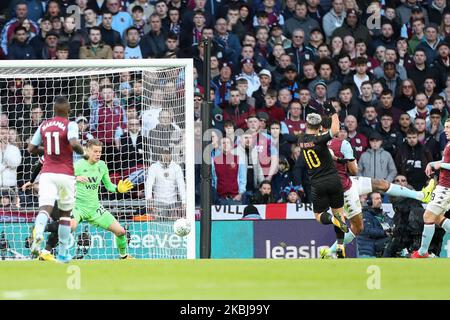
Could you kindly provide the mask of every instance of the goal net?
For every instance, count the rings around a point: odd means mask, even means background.
[[[38,209],[39,175],[30,188],[23,191],[22,186],[30,181],[39,158],[28,153],[27,146],[32,136],[43,120],[53,117],[53,102],[57,96],[67,97],[71,106],[70,120],[77,122],[80,132],[80,141],[84,146],[91,138],[99,139],[103,144],[102,160],[106,162],[112,182],[116,184],[122,179],[129,179],[135,187],[126,194],[108,192],[102,184],[99,190],[99,199],[103,208],[111,213],[127,231],[128,253],[137,258],[179,259],[195,257],[194,153],[186,150],[194,150],[193,83],[192,61],[188,59],[160,59],[156,60],[102,60],[0,61],[0,93],[1,98],[0,147],[2,151],[0,161],[0,259],[30,259],[30,235]],[[117,259],[118,255],[114,234],[82,221],[72,234],[71,253],[76,259]],[[173,233],[173,222],[182,216],[190,220],[192,229],[188,236],[180,237]],[[74,154],[74,162],[81,158]]]

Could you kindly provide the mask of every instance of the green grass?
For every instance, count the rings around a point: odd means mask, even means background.
[[[194,299],[450,299],[449,259],[408,260],[404,259],[291,260],[254,260],[148,260],[108,261],[79,261],[64,265],[49,262],[29,261],[12,262],[0,260],[0,299]],[[380,271],[381,288],[372,290],[367,288],[369,266],[378,266]],[[79,266],[81,288],[72,290],[68,289],[67,283],[73,283],[73,266]]]

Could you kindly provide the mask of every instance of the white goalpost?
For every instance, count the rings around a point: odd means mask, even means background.
[[[0,144],[8,146],[9,158],[3,152],[0,161],[0,260],[11,259],[26,259],[30,257],[29,242],[30,233],[38,207],[39,175],[31,188],[24,191],[20,187],[31,180],[38,158],[26,152],[27,145],[40,123],[53,116],[53,100],[59,96],[67,97],[71,106],[70,120],[77,122],[80,129],[80,140],[84,145],[89,140],[95,138],[103,142],[103,159],[107,164],[112,182],[117,184],[120,179],[129,179],[136,186],[128,194],[110,193],[101,185],[99,195],[102,206],[114,215],[127,232],[129,254],[138,259],[195,259],[195,239],[194,108],[193,63],[191,59],[145,59],[140,60],[58,60],[0,61]],[[71,252],[76,259],[116,259],[118,254],[113,234],[82,222],[73,234]],[[185,238],[174,234],[173,223],[179,218],[187,218],[191,223],[191,231]],[[80,158],[74,154],[74,162]]]

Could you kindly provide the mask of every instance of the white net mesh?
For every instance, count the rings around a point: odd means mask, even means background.
[[[103,159],[108,166],[111,180],[117,184],[120,179],[128,179],[136,185],[128,194],[110,193],[101,185],[99,195],[102,206],[114,215],[127,232],[129,254],[137,258],[187,258],[188,237],[180,238],[173,233],[172,222],[181,217],[186,217],[187,192],[186,187],[185,144],[187,89],[194,86],[186,83],[186,67],[181,65],[176,67],[81,67],[57,68],[53,67],[31,68],[0,68],[1,122],[2,133],[0,139],[8,139],[9,157],[14,157],[14,151],[19,151],[20,157],[12,162],[3,151],[0,161],[3,169],[1,173],[2,207],[0,215],[0,258],[28,258],[30,253],[28,246],[30,232],[38,206],[39,175],[31,190],[22,191],[21,187],[30,180],[38,158],[29,154],[25,148],[41,122],[53,116],[53,102],[56,96],[67,96],[71,105],[71,120],[78,121],[80,132],[80,141],[85,145],[89,139],[96,138],[103,142]],[[83,222],[74,233],[72,252],[78,259],[110,259],[119,257],[113,234]],[[74,154],[74,160],[80,158]]]

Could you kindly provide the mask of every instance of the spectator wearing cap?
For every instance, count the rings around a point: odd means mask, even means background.
[[[437,49],[441,41],[440,40],[438,36],[438,27],[435,25],[431,24],[426,27],[425,32],[425,38],[416,48],[416,49],[420,48],[424,49],[427,57],[427,61],[430,63],[434,61],[438,55],[437,53]]]
[[[360,159],[358,162],[359,171],[358,174],[359,176],[368,177],[375,179],[383,179],[392,182],[397,174],[397,170],[393,159],[390,153],[384,150],[381,146],[383,142],[382,136],[378,132],[374,131],[369,137],[370,148],[362,154]]]
[[[99,27],[96,26],[89,29],[89,42],[87,45],[80,47],[80,52],[79,59],[112,59],[112,51],[111,47],[103,42],[101,38],[101,31]]]
[[[242,216],[241,220],[262,220],[262,218],[260,215],[258,210],[254,205],[250,204],[244,208],[243,217]]]
[[[238,128],[245,130],[247,129],[247,124],[246,120],[248,116],[255,113],[255,109],[252,105],[248,105],[246,101],[241,101],[239,91],[236,87],[230,89],[230,98],[227,106],[223,110],[223,121],[231,120],[235,125]]]
[[[356,153],[356,158],[358,161],[361,155],[367,148],[369,144],[366,136],[361,133],[357,132],[358,125],[358,121],[356,117],[352,115],[348,115],[345,119],[344,123],[348,133],[348,140]]]
[[[297,70],[294,64],[289,64],[284,70],[284,76],[282,80],[281,80],[279,84],[279,88],[286,88],[290,90],[292,96],[296,95],[300,87]]]
[[[326,86],[327,95],[327,99],[338,96],[339,91],[341,87],[341,82],[337,81],[333,73],[333,61],[328,58],[322,58],[316,62],[315,67],[316,71],[318,75],[316,79],[310,83],[308,87],[311,91],[315,90],[316,83],[323,82]]]
[[[267,113],[269,116],[269,120],[271,121],[275,120],[280,122],[284,120],[286,115],[284,109],[277,104],[277,91],[274,89],[269,89],[266,94],[265,97],[265,103],[264,107],[260,109],[263,112]]]
[[[263,130],[269,130],[269,122],[270,118],[267,112],[260,111],[256,113],[256,117],[259,119],[260,123],[260,129]]]
[[[342,26],[338,28],[332,33],[332,37],[339,36],[343,39],[344,38],[349,35],[356,39],[365,39],[368,43],[371,41],[371,37],[369,31],[365,25],[359,21],[358,12],[354,9],[348,9],[346,12],[346,17]]]
[[[257,110],[263,107],[265,103],[264,97],[269,89],[273,88],[272,83],[272,76],[270,71],[266,69],[264,69],[259,72],[260,83],[260,87],[257,90],[253,92],[252,96],[255,100],[255,107]]]
[[[312,29],[310,34],[309,41],[306,45],[306,49],[308,49],[312,52],[313,56],[309,59],[314,61],[318,59],[318,49],[321,44],[323,44],[325,39],[321,29],[318,27],[316,28]]]
[[[252,96],[253,92],[257,90],[258,90],[259,86],[260,86],[260,82],[258,74],[255,71],[254,65],[254,61],[255,60],[246,58],[241,60],[241,71],[242,71],[237,77],[237,79],[242,78],[246,79],[248,84],[247,94],[248,96]]]
[[[343,0],[332,0],[332,6],[331,10],[324,15],[322,23],[323,29],[327,38],[331,38],[333,31],[343,25],[346,15],[344,4]]]
[[[440,149],[439,144],[435,138],[427,131],[426,126],[426,120],[422,118],[416,118],[414,121],[414,127],[417,131],[417,135],[419,143],[425,146],[430,152],[434,161],[440,161],[442,158],[441,150]]]
[[[441,134],[444,130],[444,128],[442,122],[442,113],[439,109],[434,107],[434,105],[433,104],[433,108],[430,112],[429,120],[426,125],[427,125],[427,130],[439,143]]]
[[[229,100],[230,88],[234,86],[235,82],[232,76],[232,64],[228,62],[223,62],[219,64],[220,74],[211,80],[211,87],[214,91],[215,98],[214,102],[216,106],[226,106]]]
[[[38,33],[39,29],[38,25],[33,21],[38,21],[33,19],[29,15],[30,11],[27,3],[20,1],[15,1],[10,3],[10,13],[9,17],[13,17],[5,24],[1,33],[1,47],[5,56],[9,55],[8,54],[8,44],[10,44],[15,36],[15,29],[20,26],[21,26],[25,19],[29,19],[31,24],[30,29],[33,33]],[[42,9],[42,5],[38,6]]]
[[[225,58],[234,63],[237,64],[239,55],[241,51],[241,45],[239,39],[234,33],[228,32],[227,27],[227,23],[225,19],[221,18],[216,20],[215,27],[215,34],[214,39],[220,46],[224,48]]]
[[[381,136],[383,140],[382,148],[391,154],[392,158],[395,158],[396,152],[398,148],[403,142],[403,138],[400,132],[394,128],[393,123],[393,116],[389,113],[385,113],[381,115],[379,125],[377,131]]]
[[[440,91],[446,87],[447,75],[450,74],[450,45],[446,42],[441,42],[437,48],[438,56],[434,61],[430,61],[432,64],[430,73],[436,81],[437,86],[437,90]]]
[[[415,128],[409,128],[406,135],[406,140],[398,149],[395,160],[397,170],[399,174],[406,176],[412,187],[416,190],[420,190],[425,185],[428,178],[425,173],[425,168],[429,162],[433,161],[432,155],[426,147],[419,143],[417,131]]]
[[[233,153],[233,147],[234,145],[230,138],[224,136],[220,141],[221,153],[212,158],[212,183],[213,187],[217,193],[217,198],[215,203],[219,205],[226,205],[241,204],[243,199],[242,198],[246,190],[247,180],[247,172],[244,159],[242,159],[237,155]]]
[[[10,60],[25,60],[36,59],[34,50],[28,42],[27,36],[27,32],[25,27],[20,26],[15,28],[14,33],[14,39],[8,47],[8,53],[7,58]]]
[[[396,8],[396,13],[399,17],[401,21],[402,25],[406,24],[409,20],[412,15],[413,12],[416,12],[420,10],[423,14],[425,21],[426,25],[427,24],[429,23],[428,14],[427,10],[424,8],[417,5],[417,1],[415,0],[406,0],[404,4],[401,5]]]
[[[297,136],[306,131],[306,122],[302,118],[302,110],[303,108],[301,102],[297,100],[290,101],[290,104],[288,110],[288,114],[286,118],[281,123],[281,130],[283,134],[288,133]]]
[[[127,10],[129,14],[133,14],[133,10],[136,6],[140,6],[143,10],[143,16],[144,20],[147,20],[154,11],[154,5],[145,0],[135,0],[135,1],[129,4]]]
[[[268,43],[273,47],[277,44],[281,44],[285,50],[291,47],[292,43],[290,39],[283,35],[283,29],[281,25],[277,23],[276,23],[271,26],[270,31],[270,37]]]
[[[295,14],[292,18],[287,19],[284,25],[284,33],[289,39],[293,33],[295,29],[300,29],[304,30],[305,38],[305,43],[309,42],[310,31],[315,28],[320,27],[319,23],[315,20],[308,16],[308,11],[306,2],[300,2],[295,4]]]
[[[314,109],[318,110],[321,115],[323,112],[323,105],[327,99],[327,86],[325,82],[321,81],[317,81],[314,86],[313,89],[312,93],[313,99],[310,100],[310,104]]]
[[[59,40],[59,34],[53,31],[50,31],[46,33],[44,45],[41,47],[40,52],[36,52],[36,54],[37,58],[46,60],[51,59],[56,59],[57,57],[57,48]]]

